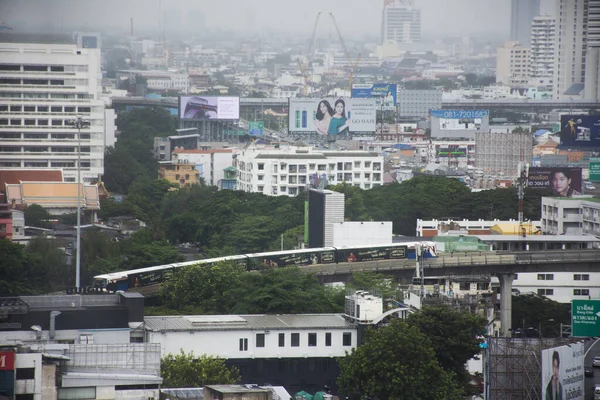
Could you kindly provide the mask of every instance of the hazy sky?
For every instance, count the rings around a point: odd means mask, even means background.
[[[180,20],[183,27],[189,22],[190,11],[196,9],[202,12],[209,27],[226,27],[236,30],[247,30],[252,26],[258,31],[268,29],[298,32],[311,32],[317,11],[334,12],[342,33],[352,36],[352,32],[359,33],[370,33],[377,37],[380,31],[382,0],[299,0],[146,0],[0,0],[0,18],[15,29],[37,27],[41,29],[69,29],[75,22],[93,29],[103,26],[119,27],[124,31],[129,29],[129,18],[134,17],[134,28],[143,29],[158,27],[160,1],[163,15],[168,12],[174,22]],[[427,35],[434,34],[444,35],[509,34],[510,0],[415,0],[416,5],[422,9],[423,33]],[[327,19],[320,24],[320,30],[331,30],[331,25]]]

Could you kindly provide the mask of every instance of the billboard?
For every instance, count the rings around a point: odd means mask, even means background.
[[[600,158],[591,158],[589,164],[589,180],[595,182],[599,182],[600,180]]]
[[[12,399],[14,395],[15,377],[15,352],[0,352],[0,399],[2,395],[7,396]]]
[[[431,116],[434,117],[442,130],[470,130],[477,131],[481,130],[484,117],[489,117],[489,110],[431,110]]]
[[[390,110],[395,111],[397,102],[397,84],[386,84],[379,83],[375,84],[356,84],[352,85],[351,98],[375,98],[377,110],[389,111]]]
[[[191,120],[239,120],[239,97],[193,96],[181,96],[180,99],[179,109],[180,119]]]
[[[600,115],[563,115],[561,119],[560,147],[577,148],[600,148]]]
[[[564,197],[571,197],[575,195],[581,194],[582,188],[582,168],[572,168],[568,167],[562,168],[553,168],[535,167],[529,169],[528,184],[529,188],[551,189],[555,196]]]
[[[584,357],[585,351],[583,342],[579,342],[558,347],[542,350],[541,356],[542,376],[541,398],[546,399],[559,399],[584,400]]]
[[[467,148],[459,147],[448,147],[446,148],[436,148],[437,157],[447,158],[458,157],[466,157],[467,155]]]
[[[301,98],[297,99],[290,99],[289,108],[289,133],[294,134],[307,134],[330,135],[338,137],[370,134],[374,134],[376,130],[376,110],[375,99],[320,98]]]

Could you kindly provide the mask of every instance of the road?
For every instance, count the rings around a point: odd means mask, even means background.
[[[597,356],[600,356],[600,338],[594,341],[590,340],[585,345],[586,352],[584,365],[588,366],[592,366],[592,359]],[[584,385],[585,393],[585,400],[589,399],[593,399],[593,390],[595,385],[600,385],[600,368],[594,368],[594,377],[586,377]]]

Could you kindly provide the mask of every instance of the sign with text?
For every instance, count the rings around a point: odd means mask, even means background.
[[[249,121],[248,124],[249,135],[252,136],[262,136],[264,131],[264,122],[260,121]]]
[[[582,188],[582,168],[556,168],[534,167],[529,169],[528,180],[528,187],[535,189],[551,189],[555,196],[564,197],[570,197],[581,194]]]
[[[560,399],[583,400],[584,396],[584,356],[585,352],[583,342],[579,342],[566,345],[542,350],[541,356],[542,372],[542,395],[538,398],[547,399]]]
[[[591,337],[600,336],[600,300],[572,300],[572,337]]]
[[[374,134],[376,130],[376,112],[375,99],[322,98],[301,98],[297,99],[290,99],[289,108],[289,130],[291,134],[311,134],[341,136],[350,136],[370,134]]]
[[[8,396],[8,398],[12,398],[14,394],[15,376],[15,352],[0,352],[0,395]]]
[[[589,180],[595,182],[600,182],[600,158],[592,158],[590,159],[589,168]]]
[[[376,102],[377,110],[382,110],[387,111],[396,109],[397,99],[397,84],[391,84],[377,83],[375,84],[353,84],[351,94],[352,98],[375,98]]]
[[[239,120],[239,97],[233,97],[198,96],[181,96],[179,108],[180,119],[191,120]]]

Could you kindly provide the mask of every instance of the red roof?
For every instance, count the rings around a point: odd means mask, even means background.
[[[6,184],[18,184],[21,182],[63,182],[63,175],[62,170],[58,169],[0,169],[0,193],[4,193],[6,189]]]

